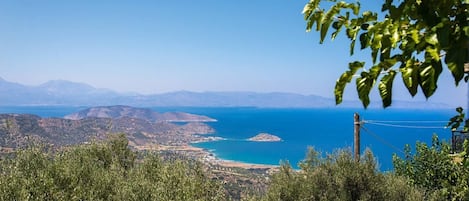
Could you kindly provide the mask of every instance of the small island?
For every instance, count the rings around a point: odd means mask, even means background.
[[[276,142],[281,141],[283,140],[279,137],[271,134],[265,133],[259,133],[259,134],[253,137],[246,139],[249,141],[267,142]]]

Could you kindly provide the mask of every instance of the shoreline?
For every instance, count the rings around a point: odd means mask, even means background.
[[[238,161],[223,159],[218,157],[213,153],[206,149],[193,146],[191,144],[181,145],[160,145],[154,144],[156,145],[152,145],[132,146],[138,150],[145,150],[166,151],[170,151],[181,152],[200,161],[205,164],[214,165],[225,167],[237,168],[250,169],[269,169],[267,170],[275,169],[280,167],[280,165],[260,164]]]
[[[194,146],[190,144],[185,146],[190,147],[191,147],[195,149],[199,149],[202,151],[199,151],[205,155],[202,157],[202,161],[208,163],[212,165],[218,165],[224,167],[230,167],[248,169],[275,169],[281,166],[279,165],[263,164],[251,163],[247,162],[239,161],[224,159],[217,157],[216,154],[204,148],[194,147]]]

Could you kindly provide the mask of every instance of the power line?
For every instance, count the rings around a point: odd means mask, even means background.
[[[362,121],[362,123],[370,124],[375,125],[391,127],[403,128],[407,128],[424,129],[445,129],[448,127],[442,126],[420,126],[406,125],[392,124],[386,123],[382,123],[366,121]]]
[[[375,133],[371,131],[362,125],[361,128],[367,133],[382,143],[399,152],[403,154],[404,154],[406,153],[392,144],[388,142]]]
[[[386,120],[367,120],[364,122],[368,122],[385,123],[448,123],[448,121],[428,121],[414,120],[416,121],[407,120],[403,121],[399,120],[388,120],[390,121]]]

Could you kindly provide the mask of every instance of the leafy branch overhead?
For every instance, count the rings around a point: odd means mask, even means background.
[[[356,76],[356,85],[359,98],[365,108],[369,105],[369,94],[373,86],[378,82],[378,88],[384,108],[390,106],[392,101],[392,89],[394,79],[399,72],[403,82],[411,95],[416,96],[419,87],[427,99],[436,91],[438,79],[445,65],[453,75],[456,86],[463,78],[466,83],[469,78],[468,74],[464,72],[464,65],[469,59],[469,0],[384,0],[381,12],[366,11],[360,12],[360,2],[347,3],[343,1],[329,0],[311,0],[305,6],[303,12],[307,31],[315,30],[320,32],[320,43],[324,42],[329,30],[332,29],[331,40],[335,39],[341,31],[345,29],[345,35],[350,41],[350,55],[354,54],[355,47],[358,39],[360,49],[368,49],[371,53],[372,65],[367,65],[362,61],[354,61],[349,64],[349,69],[340,76],[336,83],[335,90],[336,105],[341,103],[345,86]],[[330,9],[324,9],[325,5]]]

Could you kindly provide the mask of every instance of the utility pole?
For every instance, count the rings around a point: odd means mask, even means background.
[[[464,65],[464,70],[465,74],[468,74],[469,72],[469,40],[467,40],[466,43],[466,47],[468,48],[467,52],[467,56],[466,63]],[[469,116],[469,83],[468,81],[467,89],[466,102],[467,100],[466,111],[466,118],[468,118]]]
[[[354,157],[357,162],[359,162],[360,158],[360,117],[358,113],[355,113],[354,116]]]

